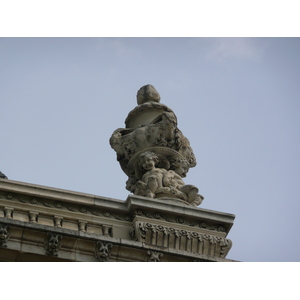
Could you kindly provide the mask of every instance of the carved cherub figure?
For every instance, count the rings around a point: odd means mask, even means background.
[[[156,166],[159,161],[158,157],[154,152],[146,151],[140,155],[139,164],[140,168],[146,171],[142,177],[143,178],[136,183],[136,194],[148,197],[153,198],[155,197],[155,193],[158,188],[163,188],[163,180],[164,176],[168,171],[162,168],[157,168]]]
[[[186,175],[189,169],[189,165],[187,161],[180,159],[176,159],[172,164],[172,168],[175,170],[169,170],[168,174],[172,174],[173,178],[173,179],[177,184],[176,188],[177,188],[182,192],[187,195],[187,200],[191,205],[196,206],[200,205],[202,202],[204,198],[202,195],[198,194],[199,190],[196,186],[192,185],[186,185],[182,179],[182,177],[186,177]]]
[[[146,151],[140,155],[139,161],[139,165],[145,172],[140,180],[136,183],[136,187],[135,194],[144,196],[154,198],[157,193],[162,193],[167,192],[175,195],[186,201],[194,206],[198,206],[203,200],[203,196],[198,194],[198,188],[192,185],[186,185],[182,179],[182,177],[185,177],[188,171],[189,167],[188,162],[184,160],[178,160],[173,162],[172,166],[175,170],[167,170],[163,168],[158,168],[157,165],[159,162],[159,158],[154,152]]]

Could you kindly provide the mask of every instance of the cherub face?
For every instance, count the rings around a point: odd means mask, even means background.
[[[154,168],[155,166],[155,161],[153,157],[151,156],[145,156],[143,161],[142,166],[145,170],[150,170]]]
[[[178,174],[182,177],[186,177],[186,175],[188,171],[189,170],[187,165],[186,164],[183,164],[179,165],[177,168],[176,166],[175,172]]]

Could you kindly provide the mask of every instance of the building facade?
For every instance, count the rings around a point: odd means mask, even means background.
[[[212,262],[228,262],[233,260],[225,259],[232,245],[230,240],[226,238],[233,224],[235,215],[200,208],[188,206],[179,201],[153,199],[135,195],[129,195],[126,201],[42,186],[0,178],[0,261],[33,262],[55,261],[90,262],[197,262],[205,261]]]

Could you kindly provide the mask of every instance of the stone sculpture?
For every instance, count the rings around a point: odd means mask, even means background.
[[[139,89],[137,96],[137,101],[138,105],[129,113],[125,121],[126,128],[120,128],[114,131],[110,139],[110,145],[116,151],[118,160],[122,169],[128,177],[126,184],[126,189],[136,195],[164,200],[175,199],[188,205],[195,206],[200,205],[204,198],[199,192],[198,188],[193,185],[186,185],[182,179],[185,177],[190,167],[196,167],[196,159],[192,149],[188,140],[177,127],[177,118],[174,112],[165,105],[160,103],[160,95],[153,86],[148,84]]]
[[[98,241],[95,246],[94,251],[94,255],[97,260],[101,262],[105,262],[107,261],[109,256],[111,252],[111,250],[113,246],[113,244],[100,241]]]
[[[7,242],[10,236],[10,226],[5,224],[0,223],[0,247],[7,247]]]
[[[149,255],[148,260],[148,262],[160,262],[161,257],[163,257],[163,253],[155,252],[157,251],[152,251],[148,250],[147,253],[148,257]]]
[[[48,255],[58,256],[58,252],[61,246],[61,243],[62,235],[49,232],[47,232],[46,240],[45,241],[44,245],[46,252],[47,256]]]

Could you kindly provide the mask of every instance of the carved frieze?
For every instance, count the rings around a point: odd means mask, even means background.
[[[59,211],[68,211],[76,213],[80,213],[102,217],[111,219],[111,218],[122,221],[126,221],[131,222],[133,218],[129,215],[125,214],[118,214],[114,212],[106,210],[102,210],[94,208],[89,206],[77,205],[61,201],[46,200],[42,198],[25,196],[26,195],[19,195],[15,193],[5,193],[5,199],[13,201],[18,201],[25,204],[25,203],[33,205],[51,208],[56,209]],[[8,208],[5,210],[7,218],[12,218],[13,208]]]
[[[221,224],[209,223],[208,221],[204,222],[200,220],[193,221],[183,216],[165,213],[149,211],[142,209],[138,209],[130,214],[118,214],[112,211],[107,210],[95,209],[90,207],[71,204],[60,201],[45,200],[38,197],[32,197],[24,195],[19,195],[15,193],[5,193],[4,196],[7,200],[14,201],[20,201],[21,203],[33,205],[28,211],[29,217],[31,222],[38,222],[38,206],[51,208],[57,210],[57,215],[53,216],[54,227],[62,227],[63,216],[58,216],[65,211],[81,213],[88,215],[93,215],[110,219],[113,219],[121,221],[132,222],[135,215],[138,216],[143,216],[152,219],[162,220],[173,223],[182,224],[197,228],[201,228],[212,231],[226,232],[228,228]],[[8,218],[13,218],[14,207],[4,207],[4,215]],[[37,206],[35,209],[34,206]]]
[[[143,209],[139,209],[135,211],[135,212],[137,216],[142,216],[151,219],[163,220],[171,223],[175,223],[189,226],[194,227],[201,228],[212,231],[225,232],[225,228],[223,225],[219,224],[211,224],[208,222],[199,221],[199,220],[195,221],[191,221],[182,216],[174,215],[174,213],[169,215],[156,212],[141,210]]]
[[[136,222],[134,225],[134,229],[131,234],[132,238],[146,244],[168,248],[171,248],[203,254],[220,257],[225,257],[231,248],[232,242],[228,239],[210,234],[206,234],[193,231],[189,231],[182,229],[144,222]]]

